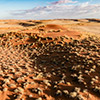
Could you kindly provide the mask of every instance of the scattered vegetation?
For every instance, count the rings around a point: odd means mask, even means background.
[[[87,89],[89,93],[94,93],[95,91],[95,95],[99,97],[100,91],[100,78],[99,80],[100,74],[100,46],[100,42],[99,38],[95,37],[88,37],[81,40],[76,40],[72,38],[66,36],[53,38],[51,37],[41,37],[37,35],[29,33],[24,34],[20,34],[11,32],[8,33],[0,35],[0,66],[1,70],[0,71],[0,76],[5,79],[4,80],[0,79],[1,88],[0,89],[3,92],[10,91],[14,94],[8,96],[9,100],[13,99],[17,100],[22,98],[26,100],[32,99],[39,100],[48,100],[49,95],[55,100],[59,100],[63,98],[62,100],[84,100],[85,97],[84,96],[79,93],[81,93],[88,92],[86,91]],[[65,40],[69,40],[66,43]],[[35,93],[36,97],[33,97]],[[26,93],[30,93],[29,95]]]

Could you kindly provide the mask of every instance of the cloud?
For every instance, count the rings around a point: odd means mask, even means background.
[[[11,18],[31,19],[54,19],[61,18],[59,19],[64,18],[64,19],[67,18],[73,18],[71,19],[76,18],[95,18],[93,17],[98,18],[100,18],[100,4],[91,4],[88,2],[84,2],[86,3],[71,5],[73,4],[65,5],[67,4],[59,5],[51,5],[40,7],[41,6],[37,7],[36,7],[32,9],[18,11],[14,11],[11,15],[12,15]]]
[[[50,3],[53,4],[59,4],[72,3],[76,3],[78,1],[66,0],[60,0],[58,1]]]

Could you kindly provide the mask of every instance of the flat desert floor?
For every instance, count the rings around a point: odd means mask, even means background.
[[[100,19],[56,19],[54,20],[0,20],[0,100],[100,100]]]

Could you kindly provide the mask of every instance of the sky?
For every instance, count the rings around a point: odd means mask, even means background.
[[[50,19],[71,19],[80,18],[78,19],[85,18],[100,18],[100,0],[0,0],[0,19],[31,19],[35,20]]]

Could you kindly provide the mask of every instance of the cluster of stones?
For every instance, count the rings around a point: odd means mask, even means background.
[[[38,71],[43,72],[44,72],[44,76],[50,79],[51,81],[51,85],[55,91],[55,95],[59,98],[65,95],[65,99],[66,97],[66,96],[64,92],[65,90],[68,98],[72,97],[73,98],[77,98],[80,100],[84,100],[84,98],[78,93],[72,89],[70,91],[65,86],[66,90],[60,89],[62,88],[60,84],[71,85],[75,84],[74,85],[75,89],[76,88],[78,83],[81,91],[81,92],[83,91],[83,87],[88,90],[89,89],[91,88],[93,90],[92,92],[98,91],[99,92],[100,81],[99,77],[100,70],[99,66],[100,66],[100,45],[100,41],[97,37],[93,36],[95,37],[89,37],[82,40],[76,40],[72,38],[65,37],[59,37],[57,38],[52,41],[52,42],[45,44],[46,45],[44,49],[38,48],[44,53],[42,54],[41,52],[41,55],[37,56],[36,62],[38,66]],[[71,42],[68,43],[64,42],[64,39],[67,39],[71,41]],[[94,87],[97,85],[99,87]],[[60,42],[59,39],[59,38],[60,38]],[[93,76],[96,75],[95,77]],[[52,78],[53,76],[53,80]],[[71,76],[68,76],[69,75]]]
[[[11,39],[0,41],[1,45],[2,44],[0,47],[0,78],[1,76],[0,81],[1,86],[0,90],[3,92],[8,91],[13,91],[13,95],[9,96],[16,100],[20,99],[24,100],[28,100],[29,98],[39,100],[47,100],[47,96],[48,95],[50,95],[55,99],[63,97],[64,99],[68,98],[73,99],[84,100],[84,97],[79,93],[84,91],[84,89],[89,90],[87,89],[92,89],[93,91],[92,92],[100,93],[100,82],[99,84],[100,78],[99,80],[100,74],[99,76],[100,70],[100,44],[100,40],[96,37],[89,37],[82,40],[76,40],[72,38],[66,37],[66,36],[54,38],[48,37],[45,38],[34,35],[35,36],[31,36],[28,38],[34,41],[29,44],[23,44],[15,46],[12,46],[9,41]],[[34,94],[35,94],[40,98],[34,98]],[[68,40],[71,42],[66,42],[63,40]],[[39,87],[33,87],[37,85]],[[47,92],[47,95],[46,95],[45,89]],[[49,94],[49,91],[51,91],[51,94]],[[26,94],[29,92],[31,94]],[[41,86],[43,85],[44,87]]]

